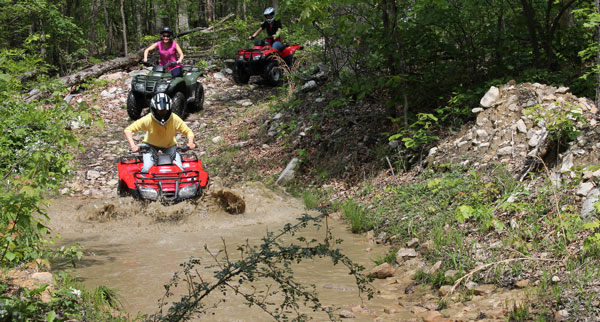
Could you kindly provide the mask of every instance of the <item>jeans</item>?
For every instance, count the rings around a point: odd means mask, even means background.
[[[283,43],[279,41],[275,41],[272,45],[272,48],[279,50],[277,51],[282,51],[284,47]]]
[[[177,146],[175,145],[169,148],[165,148],[155,147],[149,144],[150,148],[150,152],[143,154],[143,166],[141,172],[146,174],[154,164],[158,157],[158,151],[162,151],[163,153],[171,156],[171,160],[173,160],[173,163],[179,167],[184,172],[184,168],[182,164],[181,157],[179,153],[177,153]]]
[[[172,69],[171,72],[172,77],[178,77],[182,76],[183,72],[182,73],[182,68],[180,67],[179,67]]]

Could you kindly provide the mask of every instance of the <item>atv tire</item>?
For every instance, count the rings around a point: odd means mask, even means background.
[[[132,92],[130,92],[127,99],[127,112],[129,116],[132,120],[136,120],[140,118],[142,111],[145,106],[144,105],[145,101],[143,97],[139,95],[137,95]]]
[[[123,180],[120,180],[117,186],[117,195],[121,197],[125,197],[125,196],[129,195],[128,188],[126,184]]]
[[[249,83],[250,75],[246,73],[244,69],[239,66],[239,64],[235,64],[234,66],[233,75],[234,81],[238,84],[245,84]]]
[[[283,69],[278,65],[280,64],[276,61],[272,61],[267,64],[267,65],[265,69],[265,73],[262,77],[272,86],[277,86],[281,85],[283,76]]]
[[[204,90],[203,85],[199,82],[198,81],[197,86],[194,95],[194,100],[191,107],[192,107],[191,111],[195,112],[199,112],[203,109],[204,97]]]
[[[183,119],[184,119],[186,115],[185,112],[186,103],[185,96],[184,94],[180,92],[176,92],[174,96],[172,97],[171,106],[172,112],[176,114]]]

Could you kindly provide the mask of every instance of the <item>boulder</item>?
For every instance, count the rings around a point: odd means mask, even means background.
[[[395,269],[388,263],[384,263],[382,264],[377,266],[370,270],[369,274],[367,275],[372,276],[379,279],[385,279],[385,278],[393,276]]]
[[[498,99],[499,99],[500,95],[500,92],[498,87],[492,86],[480,101],[480,105],[484,107],[488,108],[495,104]]]

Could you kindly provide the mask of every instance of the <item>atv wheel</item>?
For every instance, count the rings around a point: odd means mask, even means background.
[[[204,97],[204,89],[202,84],[198,82],[197,85],[194,95],[194,100],[192,104],[193,105],[191,111],[197,112],[202,110],[203,109]]]
[[[172,111],[183,119],[185,118],[185,96],[184,94],[180,92],[176,92],[172,99],[171,105]]]
[[[278,86],[280,85],[282,81],[283,71],[281,67],[279,65],[277,61],[272,61],[267,64],[267,65],[265,69],[265,73],[263,77],[271,86]]]
[[[246,73],[244,69],[240,67],[239,63],[234,65],[233,75],[234,81],[238,84],[247,84],[250,78],[250,75]]]
[[[117,195],[121,197],[124,197],[128,195],[128,189],[126,183],[122,180],[120,180],[117,187]]]
[[[130,92],[127,99],[127,112],[129,116],[132,120],[136,120],[140,118],[142,111],[145,106],[144,107],[145,100],[139,95],[137,95],[132,92]]]

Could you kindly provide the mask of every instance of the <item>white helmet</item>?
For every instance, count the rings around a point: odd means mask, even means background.
[[[265,16],[266,20],[268,23],[272,23],[274,20],[275,13],[275,9],[273,7],[269,7],[267,8],[266,8],[263,14]],[[271,18],[267,18],[268,14],[269,15],[273,16]]]
[[[153,117],[155,121],[164,126],[169,119],[172,113],[171,110],[171,99],[167,94],[163,93],[159,93],[152,97],[150,104],[150,109]],[[157,111],[161,111],[166,109],[167,113],[165,114],[158,114]]]

